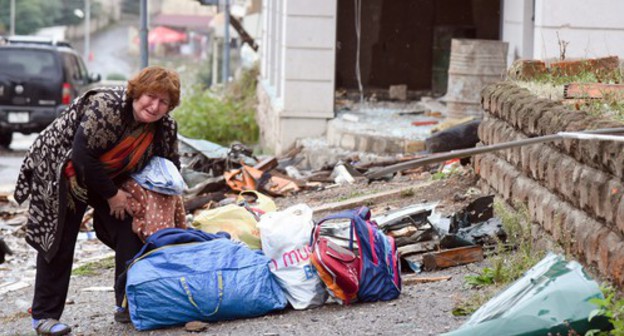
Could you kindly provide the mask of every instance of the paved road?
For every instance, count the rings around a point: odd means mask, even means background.
[[[129,40],[128,33],[131,26],[139,27],[139,18],[128,17],[102,31],[92,34],[90,41],[90,46],[93,58],[86,58],[85,61],[90,73],[101,73],[102,79],[106,79],[109,74],[121,74],[128,78],[133,74],[138,71],[140,62],[139,56],[133,56],[128,53]],[[76,49],[83,55],[84,39],[73,43]]]
[[[17,179],[18,172],[23,160],[25,153],[35,139],[38,134],[23,135],[19,133],[15,133],[13,139],[14,139],[10,147],[10,150],[0,149],[0,192],[13,190],[14,185]]]

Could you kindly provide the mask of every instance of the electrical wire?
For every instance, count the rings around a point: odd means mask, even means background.
[[[363,105],[364,101],[362,80],[361,79],[360,53],[361,45],[361,0],[354,0],[355,8],[355,27],[357,44],[356,51],[356,77],[358,82],[358,86],[360,95],[360,104]]]

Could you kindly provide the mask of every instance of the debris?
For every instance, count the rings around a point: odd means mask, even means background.
[[[432,120],[428,121],[414,121],[410,124],[413,126],[424,126],[435,125],[439,123],[437,120]]]
[[[424,110],[415,110],[411,111],[404,111],[398,112],[399,117],[400,116],[413,115],[419,115],[424,114],[427,112]]]
[[[608,96],[618,100],[624,99],[624,84],[588,83],[572,83],[564,85],[564,98],[569,99],[569,98],[576,99],[599,99]]]
[[[402,281],[403,285],[409,285],[423,283],[446,281],[451,280],[452,276],[427,277],[422,277],[414,275],[404,275],[406,276],[402,276]]]
[[[81,292],[113,292],[114,290],[114,288],[109,286],[96,286],[92,287],[88,287],[80,289]]]
[[[407,226],[409,227],[404,227],[400,229],[392,231],[387,232],[387,236],[388,235],[396,239],[397,238],[402,237],[406,237],[410,236],[415,233],[419,231],[418,230],[417,228],[413,226]]]
[[[489,218],[487,221],[475,224],[469,227],[459,229],[457,233],[458,237],[473,244],[476,244],[484,246],[489,245],[495,245],[498,241],[503,242],[507,241],[507,235],[503,228],[500,218]]]
[[[424,269],[428,271],[456,266],[471,263],[482,261],[484,257],[483,252],[483,248],[480,246],[469,246],[467,247],[462,247],[431,253],[427,253],[423,255],[423,261]]]
[[[392,100],[398,100],[403,101],[407,100],[407,85],[403,84],[401,85],[391,85],[389,88],[389,98]]]
[[[417,243],[400,247],[398,249],[399,254],[402,256],[406,256],[412,254],[421,253],[435,250],[439,244],[434,241],[427,241],[425,242]]]
[[[357,180],[361,180],[363,177],[362,173],[361,173],[351,165],[340,160],[335,166],[330,177],[334,176],[334,182],[338,184],[354,184]]]
[[[399,195],[409,190],[421,189],[435,182],[436,181],[430,181],[417,185],[408,187],[404,187],[382,192],[370,195],[366,195],[350,199],[343,201],[326,204],[317,207],[313,209],[315,213],[327,211],[335,211],[347,209],[356,207],[365,204],[369,202],[373,202],[385,199],[394,196]]]
[[[248,44],[251,49],[256,52],[258,52],[259,45],[258,44],[254,39],[254,38],[250,36],[243,26],[242,24],[236,16],[230,15],[229,21],[231,25],[236,31],[240,37],[242,42]]]
[[[8,255],[12,255],[13,253],[12,251],[1,237],[0,238],[0,264],[4,263],[5,261],[5,256]]]
[[[569,335],[572,330],[579,335],[583,335],[591,329],[608,330],[608,323],[603,316],[595,316],[589,321],[588,317],[598,308],[589,300],[595,298],[600,299],[604,298],[597,283],[589,277],[580,264],[574,261],[566,262],[562,256],[549,253],[546,257],[524,274],[525,275],[485,304],[480,308],[458,329],[445,335],[449,336],[472,335]]]
[[[278,167],[278,161],[276,157],[267,157],[252,167],[261,171],[266,172]]]
[[[341,113],[341,118],[344,120],[352,122],[359,122],[359,118],[357,115],[350,113],[343,113],[342,115]]]
[[[291,165],[292,166],[289,166],[285,167],[286,172],[289,177],[295,179],[302,180],[305,178],[299,171],[296,167]]]
[[[205,208],[205,206],[211,202],[219,202],[225,198],[225,194],[222,192],[214,192],[212,193],[204,194],[194,197],[192,197],[187,200],[185,200],[184,205],[185,211],[188,213],[192,213],[196,210],[200,208]]]
[[[187,180],[188,174],[183,172],[183,176],[186,182],[189,187],[189,189],[185,191],[185,195],[187,198],[191,198],[200,194],[207,193],[216,192],[222,189],[226,184],[224,176],[210,177],[205,177],[202,181],[195,184],[190,184]],[[195,172],[198,174],[205,174],[203,173]]]
[[[383,178],[398,171],[415,168],[456,158],[460,159],[483,153],[540,143],[555,141],[563,139],[565,134],[556,134],[541,136],[491,145],[459,150],[432,155],[423,158],[405,162],[375,170],[371,170],[365,174],[369,181]],[[569,137],[577,137],[582,134],[586,135],[611,134],[618,134],[624,132],[624,128],[610,128],[606,129],[589,130],[582,132],[571,133]]]
[[[438,126],[432,128],[431,131],[432,134],[438,132],[469,122],[475,119],[475,117],[473,116],[466,116],[468,117],[458,118],[448,118],[442,122],[438,124]]]
[[[8,281],[1,284],[0,285],[0,295],[13,291],[14,291],[31,286],[30,285],[30,284],[24,281]]]
[[[353,176],[347,171],[346,167],[342,164],[337,164],[334,168],[332,175],[335,175],[334,181],[338,184],[351,184],[355,183],[355,180]]]
[[[481,120],[479,119],[473,119],[435,133],[424,141],[427,152],[434,153],[445,152],[453,150],[475,147],[479,141],[478,130]]]
[[[438,100],[431,97],[422,97],[420,103],[425,106],[426,110],[425,115],[435,117],[441,117],[447,114],[447,107]]]
[[[185,330],[189,332],[202,332],[206,330],[208,326],[208,323],[199,321],[192,321],[185,324]]]
[[[400,158],[387,160],[376,161],[363,164],[357,164],[355,167],[359,169],[368,169],[374,167],[382,167],[391,165],[403,162],[410,161],[417,159],[423,158],[425,156],[421,155],[409,155]]]
[[[249,166],[244,165],[239,169],[231,170],[224,173],[225,181],[230,188],[235,191],[254,190],[264,191],[273,196],[283,196],[289,193],[298,191],[300,189],[295,181],[283,177],[273,176],[266,172],[264,172]]]

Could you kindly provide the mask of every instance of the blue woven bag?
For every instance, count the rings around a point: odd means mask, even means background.
[[[190,321],[215,321],[258,316],[286,307],[287,302],[285,296],[270,271],[268,265],[270,261],[267,257],[251,250],[242,244],[222,238],[205,242],[165,246],[151,251],[135,260],[128,270],[126,292],[131,320],[138,331],[185,324]]]

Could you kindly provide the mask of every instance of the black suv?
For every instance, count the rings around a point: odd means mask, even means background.
[[[8,147],[11,143],[13,131],[27,134],[41,131],[59,115],[75,97],[90,87],[92,83],[100,81],[100,74],[90,75],[87,70],[81,57],[71,46],[68,42],[28,36],[13,36],[9,37],[0,37],[0,146]]]

